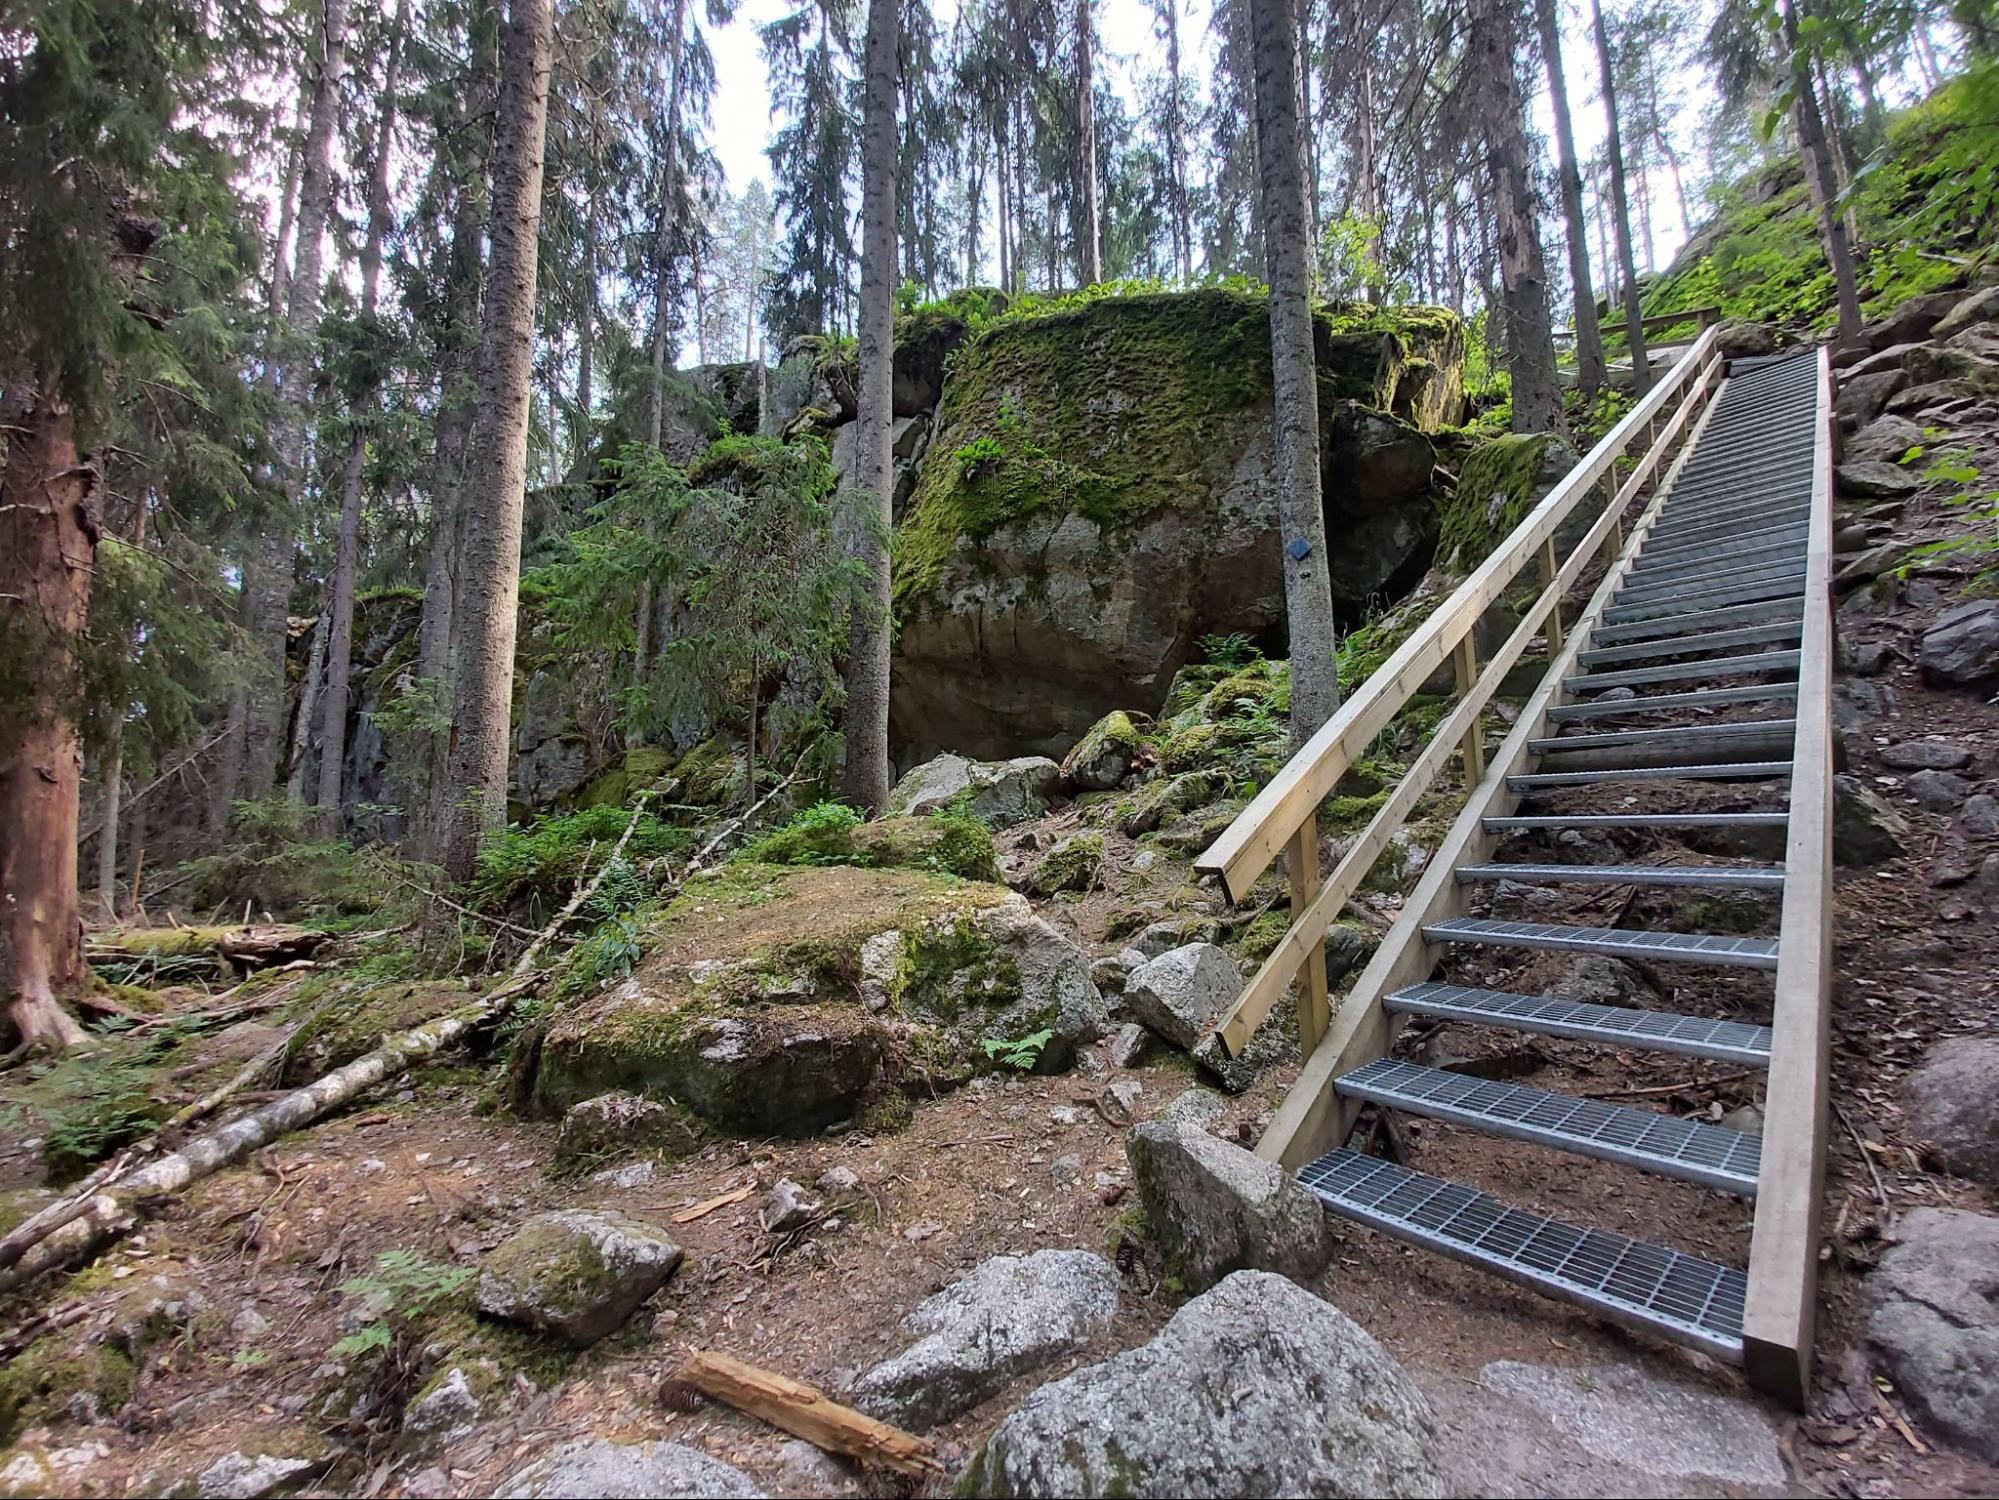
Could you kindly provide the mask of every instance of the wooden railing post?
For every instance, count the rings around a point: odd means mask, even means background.
[[[1297,1009],[1301,1054],[1308,1059],[1326,1035],[1330,1016],[1328,975],[1323,939],[1312,943],[1303,961],[1297,979]],[[1296,830],[1286,850],[1293,922],[1297,922],[1310,906],[1321,885],[1318,851],[1318,821],[1316,811]]]
[[[1561,652],[1565,638],[1561,600],[1557,598],[1549,613],[1545,630],[1548,656],[1553,657]],[[1559,568],[1552,536],[1543,542],[1540,558],[1540,576],[1544,588],[1554,585],[1559,577]]]
[[[1477,622],[1473,622],[1453,649],[1453,662],[1456,692],[1461,697],[1469,693],[1478,678],[1478,663],[1475,636]],[[1465,772],[1465,785],[1469,789],[1483,780],[1485,769],[1485,755],[1482,717],[1475,716],[1467,729],[1462,742]]]

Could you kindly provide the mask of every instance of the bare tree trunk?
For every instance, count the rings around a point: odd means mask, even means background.
[[[1511,375],[1514,431],[1558,431],[1562,418],[1561,396],[1554,355],[1545,266],[1539,234],[1512,13],[1502,0],[1468,0],[1471,64],[1476,74],[1497,218],[1497,237]]]
[[[71,693],[77,643],[86,625],[99,529],[94,470],[78,458],[73,413],[52,378],[35,394],[11,389],[0,415],[8,431],[4,469],[0,469],[0,597],[12,601],[0,625],[0,640],[23,681],[0,717],[0,957],[7,959],[6,992],[9,1019],[21,1043],[60,1050],[87,1040],[82,1028],[59,1001],[86,984],[77,885],[81,742]]]
[[[1591,11],[1607,124],[1607,153],[1612,196],[1611,221],[1615,233],[1626,327],[1632,363],[1635,393],[1642,395],[1649,390],[1651,379],[1644,341],[1643,317],[1632,245],[1631,225],[1612,54],[1600,4],[1591,0]]]
[[[1560,47],[1560,29],[1554,0],[1536,0],[1536,13],[1551,94],[1558,153],[1558,169],[1572,283],[1578,358],[1577,386],[1584,397],[1595,398],[1606,380],[1606,364],[1590,272],[1586,218]]]
[[[1794,114],[1813,204],[1817,212],[1829,266],[1834,273],[1838,308],[1838,325],[1842,339],[1856,339],[1862,326],[1855,269],[1844,223],[1836,210],[1837,189],[1829,150],[1813,84],[1810,56],[1802,45],[1792,0],[1780,0],[1779,10],[1785,43],[1791,54],[1794,85]]]
[[[351,429],[343,475],[342,502],[332,594],[317,793],[322,833],[335,834],[342,828],[343,783],[362,496],[367,420],[379,406],[379,394],[371,389],[350,414]],[[368,198],[368,226],[361,257],[363,322],[372,324],[377,310],[383,241],[390,222],[389,185],[390,161],[397,116],[397,93],[404,32],[405,0],[399,0],[391,25]]]
[[[1167,158],[1170,198],[1173,214],[1172,232],[1180,280],[1184,283],[1191,280],[1191,207],[1187,179],[1185,128],[1182,105],[1182,68],[1179,25],[1179,0],[1163,0],[1162,14],[1165,21],[1170,95],[1167,119]]]
[[[1251,0],[1257,135],[1271,327],[1277,485],[1292,685],[1291,740],[1301,747],[1340,704],[1336,636],[1331,602],[1320,469],[1320,437],[1312,304],[1312,247],[1309,237],[1304,145],[1299,117],[1298,52],[1295,0]]]
[[[333,193],[331,150],[345,60],[347,0],[324,0],[320,58],[303,158],[293,276],[289,287],[286,347],[276,361],[278,412],[274,444],[282,501],[266,519],[260,545],[246,576],[252,642],[261,658],[246,704],[243,794],[252,801],[268,796],[274,788],[283,741],[283,702],[297,511],[303,485],[308,422],[305,412],[312,362],[312,348],[321,315],[323,244]]]
[[[104,757],[100,775],[102,786],[99,839],[97,854],[97,882],[99,902],[107,917],[114,920],[117,914],[116,881],[120,829],[119,820],[122,791],[122,723],[114,733],[113,740]]]
[[[1093,52],[1095,47],[1091,0],[1076,0],[1078,96],[1077,113],[1079,205],[1073,232],[1076,243],[1079,271],[1085,287],[1102,281],[1100,217],[1093,86]]]
[[[475,436],[469,463],[464,585],[458,616],[459,654],[447,796],[446,870],[455,880],[469,878],[484,834],[505,822],[511,707],[542,185],[552,42],[552,0],[509,0],[503,43],[490,239]]]
[[[857,434],[855,472],[848,478],[861,523],[856,529],[857,560],[867,576],[864,591],[855,601],[850,627],[843,790],[847,802],[876,815],[885,806],[890,788],[889,717],[892,636],[889,534],[892,523],[892,387],[896,233],[896,105],[898,93],[898,0],[870,0],[864,62],[865,107],[862,125],[863,229],[859,319]],[[1086,26],[1088,0],[1079,0]]]
[[[328,651],[329,612],[322,612],[316,619],[309,643],[306,671],[302,679],[290,738],[289,773],[285,790],[288,800],[304,802],[307,794],[308,769],[311,763],[311,735],[319,716]]]
[[[1375,109],[1372,49],[1364,43],[1358,75],[1358,136],[1356,170],[1361,214],[1368,224],[1366,280],[1368,301],[1378,307],[1387,301],[1387,290],[1382,280],[1381,239],[1383,220],[1375,128]]]

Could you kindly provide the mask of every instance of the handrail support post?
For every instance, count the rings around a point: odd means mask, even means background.
[[[1453,648],[1453,665],[1456,691],[1460,698],[1468,694],[1478,679],[1478,663],[1474,623]],[[1468,790],[1484,779],[1485,769],[1484,729],[1481,716],[1475,716],[1467,729],[1461,743],[1464,760],[1465,784]]]
[[[1557,597],[1549,613],[1545,629],[1547,653],[1550,658],[1561,653],[1565,640],[1565,630],[1562,615],[1562,601]],[[1555,585],[1560,574],[1553,537],[1551,536],[1543,542],[1540,557],[1540,575],[1544,589]]]
[[[1330,1023],[1329,987],[1324,940],[1313,943],[1300,968],[1297,984],[1297,1009],[1301,1055],[1308,1059],[1323,1039]],[[1295,831],[1287,849],[1287,871],[1289,877],[1292,919],[1295,924],[1305,913],[1321,888],[1318,841],[1318,820],[1316,811]]]

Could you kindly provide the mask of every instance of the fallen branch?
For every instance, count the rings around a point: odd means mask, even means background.
[[[754,1190],[753,1185],[746,1185],[732,1191],[724,1193],[673,1215],[673,1223],[684,1224],[694,1222],[723,1207],[741,1202],[750,1196]]]
[[[830,1400],[815,1388],[712,1351],[694,1351],[676,1377],[678,1383],[766,1421],[829,1452],[921,1479],[946,1472],[931,1442]]]

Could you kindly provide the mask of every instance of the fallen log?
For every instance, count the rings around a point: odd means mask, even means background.
[[[756,1417],[828,1451],[919,1479],[940,1475],[946,1471],[931,1442],[831,1400],[815,1388],[713,1351],[694,1351],[675,1378],[678,1383]]]
[[[230,928],[123,928],[91,937],[86,946],[86,957],[93,965],[120,964],[137,966],[174,960],[214,959],[218,968],[226,966],[242,973],[304,960],[333,939],[333,935],[317,929],[286,924],[263,924]]]

